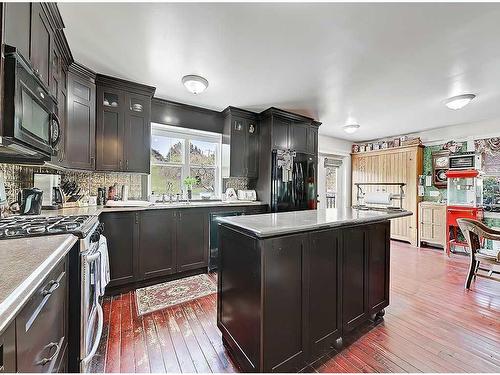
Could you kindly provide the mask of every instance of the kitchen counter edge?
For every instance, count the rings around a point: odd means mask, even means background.
[[[353,226],[381,222],[413,215],[412,211],[399,211],[397,212],[389,212],[382,215],[347,219],[338,219],[334,221],[321,223],[301,224],[297,224],[294,226],[286,226],[260,230],[250,225],[246,225],[238,222],[242,217],[221,217],[216,220],[221,224],[229,226],[243,231],[259,238],[266,238],[292,234],[320,230]],[[283,213],[271,213],[256,215],[252,215],[252,220],[259,216],[270,215],[296,214],[302,212],[312,212],[310,211],[295,211],[297,212]],[[367,212],[363,210],[354,210],[352,211]]]
[[[219,202],[201,203],[182,204],[168,203],[149,206],[113,207],[99,206],[78,207],[72,208],[65,208],[57,210],[42,210],[41,216],[56,216],[83,215],[98,216],[103,213],[122,212],[129,212],[153,210],[174,209],[206,208],[229,207],[241,207],[262,206],[267,205],[260,201],[255,201],[251,202],[242,202],[235,203]]]
[[[0,245],[6,245],[12,248],[8,251],[17,251],[16,247],[28,245],[26,240],[32,241],[45,241],[49,238],[59,240],[53,250],[46,250],[51,253],[31,273],[27,274],[22,282],[0,302],[0,334],[10,324],[39,287],[45,278],[72,248],[78,240],[76,236],[69,234],[63,235],[46,236],[4,240],[0,241]],[[48,245],[40,245],[40,247],[45,246],[46,249]],[[33,249],[28,249],[28,251],[36,251]],[[9,280],[2,280],[2,282],[8,282]],[[7,265],[2,265],[2,267],[7,267]]]

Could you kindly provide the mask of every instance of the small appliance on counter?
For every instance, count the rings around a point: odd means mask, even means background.
[[[254,190],[238,190],[237,193],[238,200],[249,201],[256,201],[257,199],[256,191]]]
[[[43,192],[42,209],[61,209],[65,200],[64,195],[61,186],[61,176],[56,174],[46,174],[34,173],[34,187],[39,189]]]
[[[225,194],[225,200],[228,201],[234,201],[238,200],[238,197],[235,189],[233,188],[227,188]]]
[[[14,207],[14,205],[20,206],[18,210],[20,215],[40,215],[42,208],[42,203],[43,191],[34,187],[29,189],[24,189],[18,193],[18,201],[11,203],[10,207]],[[15,208],[13,211],[17,211]]]

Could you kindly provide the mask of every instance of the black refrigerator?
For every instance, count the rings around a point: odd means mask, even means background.
[[[314,209],[317,209],[317,197],[316,158],[310,154],[300,153],[288,150],[272,150],[271,193],[271,212],[281,212]]]

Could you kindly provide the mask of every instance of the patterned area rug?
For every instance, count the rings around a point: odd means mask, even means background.
[[[139,316],[182,303],[211,294],[216,293],[217,289],[215,282],[211,280],[209,276],[204,274],[193,276],[138,289],[135,292]]]

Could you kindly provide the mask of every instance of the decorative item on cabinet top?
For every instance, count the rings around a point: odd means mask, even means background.
[[[393,148],[412,146],[417,145],[421,145],[421,140],[419,137],[408,139],[408,136],[402,136],[397,138],[388,140],[383,140],[370,143],[362,144],[352,144],[352,153],[366,152],[382,150]]]

